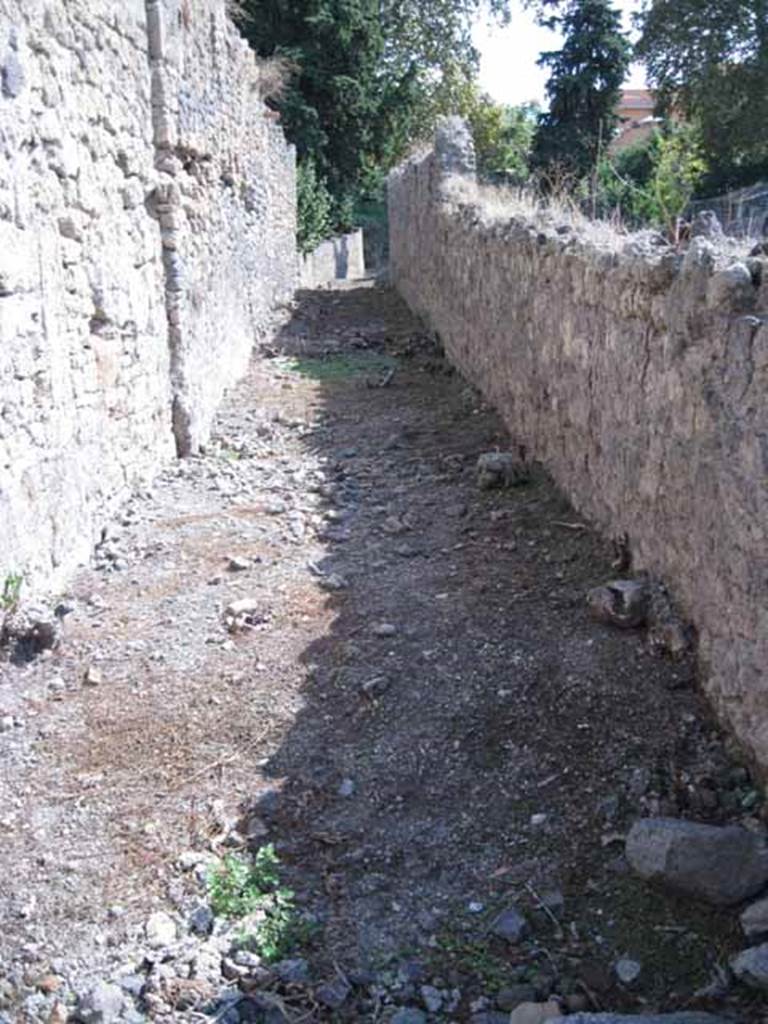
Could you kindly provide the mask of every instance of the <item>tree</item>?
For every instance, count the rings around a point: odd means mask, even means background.
[[[710,170],[704,184],[711,189],[722,189],[750,183],[768,173],[768,136],[765,126],[768,121],[768,0],[651,0],[637,19],[641,32],[636,53],[645,63],[662,111],[676,110],[699,125]]]
[[[296,70],[286,89],[270,101],[279,112],[288,138],[296,145],[300,163],[314,169],[305,175],[302,203],[313,191],[327,188],[333,199],[332,221],[335,227],[348,227],[359,198],[376,194],[385,175],[415,141],[431,137],[438,115],[452,110],[452,100],[475,76],[478,59],[471,42],[471,23],[481,0],[239,0],[240,27],[260,57],[283,56]],[[507,0],[492,0],[492,9],[502,13]]]
[[[694,125],[672,123],[655,132],[649,140],[601,159],[596,168],[593,199],[599,217],[612,217],[618,214],[622,222],[633,227],[652,225],[665,229],[672,239],[677,237],[678,220],[684,212],[707,169],[700,138]]]
[[[571,176],[582,177],[594,168],[602,146],[609,142],[617,122],[615,110],[630,61],[630,46],[621,29],[620,15],[607,0],[570,0],[561,13],[542,19],[550,27],[558,27],[565,36],[562,50],[543,53],[537,63],[551,69],[546,89],[550,109],[540,116],[533,151],[534,164],[544,171],[556,169]]]

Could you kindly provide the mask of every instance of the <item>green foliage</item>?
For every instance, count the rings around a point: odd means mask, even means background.
[[[19,602],[21,589],[23,584],[23,575],[11,572],[5,576],[2,591],[0,594],[0,610],[10,614],[17,609]]]
[[[298,917],[292,892],[280,886],[279,860],[271,843],[260,848],[251,863],[236,855],[227,856],[208,876],[208,891],[211,907],[215,915],[230,918],[243,918],[262,912],[258,924],[241,938],[240,944],[256,951],[268,962],[283,958],[309,938],[312,926]]]
[[[279,113],[288,138],[296,145],[301,166],[314,166],[314,181],[305,171],[300,200],[299,237],[302,248],[311,248],[310,241],[354,226],[358,202],[376,195],[388,170],[403,157],[413,142],[430,136],[439,115],[449,111],[455,80],[471,80],[477,68],[477,56],[471,44],[471,24],[481,0],[240,0],[239,26],[261,58],[280,58],[282,68],[294,68],[292,79],[268,100]],[[501,14],[508,0],[492,0],[491,10]],[[329,212],[325,197],[316,195],[323,183],[332,200]]]
[[[768,133],[764,130],[768,119],[768,0],[651,0],[637,18],[642,33],[637,46],[637,55],[644,61],[662,111],[677,111],[699,127],[709,169],[702,183],[707,190],[719,190],[752,183],[768,173]]]
[[[608,144],[616,124],[615,109],[629,64],[630,50],[628,42],[621,30],[620,15],[607,0],[569,0],[562,13],[543,19],[548,26],[558,28],[565,34],[562,50],[543,53],[538,64],[549,68],[550,74],[546,89],[550,103],[549,110],[540,116],[533,149],[534,164],[547,175],[555,171],[579,178],[590,172],[596,164],[602,148]]]
[[[602,159],[598,164],[593,185],[595,192],[595,212],[602,218],[618,214],[623,223],[632,227],[654,225],[674,234],[677,219],[683,214],[706,170],[701,141],[693,126],[671,125],[663,132],[656,132],[649,141]]]
[[[668,228],[673,230],[678,217],[684,212],[706,171],[706,164],[696,128],[692,126],[679,126],[659,138],[658,152],[650,185],[656,206],[656,217]]]
[[[318,176],[314,163],[311,158],[306,158],[297,165],[297,241],[301,253],[311,252],[320,242],[333,232],[333,199],[324,180]]]

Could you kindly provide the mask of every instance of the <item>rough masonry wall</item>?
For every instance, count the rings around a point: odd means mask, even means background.
[[[194,449],[204,439],[221,392],[241,372],[256,333],[266,326],[274,306],[291,295],[295,274],[292,152],[258,100],[255,63],[224,16],[224,0],[175,3],[169,0],[0,0],[0,575],[21,571],[30,590],[60,586],[74,566],[86,559],[105,519],[129,491],[150,478],[162,459]]]
[[[295,155],[259,100],[257,67],[247,45],[226,17],[224,0],[147,0],[157,165],[166,179],[157,196],[163,244],[169,316],[176,438],[182,455],[196,450],[205,439],[223,389],[243,374],[254,342],[254,329],[266,329],[272,310],[292,297],[297,275],[295,241]]]
[[[764,769],[768,769],[768,305],[768,260],[732,256],[697,238],[684,256],[650,238],[610,238],[543,216],[514,215],[497,201],[481,198],[474,181],[471,143],[453,120],[439,132],[435,153],[402,166],[390,179],[391,278],[408,303],[440,334],[449,356],[502,413],[513,437],[530,458],[541,460],[578,508],[614,536],[628,536],[635,566],[664,578],[699,632],[705,686],[717,709]]]

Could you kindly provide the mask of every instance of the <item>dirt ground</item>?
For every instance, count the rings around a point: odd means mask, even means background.
[[[475,465],[480,453],[511,447],[498,418],[457,375],[391,292],[369,284],[300,294],[287,326],[256,356],[247,379],[228,396],[206,454],[167,468],[149,490],[136,494],[64,599],[72,606],[58,649],[25,665],[0,664],[0,716],[15,723],[0,734],[0,1001],[9,1021],[54,1019],[40,979],[54,974],[65,1002],[89,980],[113,977],[136,959],[145,920],[157,908],[184,914],[192,884],[177,867],[184,851],[217,852],[250,828],[251,845],[273,841],[298,904],[316,924],[301,952],[319,980],[341,971],[357,985],[340,1008],[304,1007],[302,1020],[386,1020],[387,1006],[420,1004],[419,983],[456,994],[428,1019],[461,1022],[492,1007],[512,983],[572,1000],[569,1005],[630,1011],[703,1007],[758,1022],[765,1011],[745,993],[710,985],[740,941],[737,914],[666,895],[633,878],[622,855],[625,830],[640,814],[667,813],[713,822],[758,820],[761,798],[698,695],[694,661],[668,661],[651,650],[642,631],[616,631],[590,619],[585,602],[587,589],[617,576],[615,547],[589,529],[540,470],[528,485],[491,492],[477,488]],[[513,946],[489,934],[492,920],[511,904],[529,917],[530,937]],[[254,599],[249,624],[231,633],[223,609],[242,597]],[[619,982],[614,966],[624,957],[641,965],[635,982]]]

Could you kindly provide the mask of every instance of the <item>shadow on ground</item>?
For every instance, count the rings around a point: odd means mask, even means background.
[[[708,1005],[693,996],[738,942],[734,914],[663,896],[632,879],[622,856],[622,836],[634,816],[650,813],[681,813],[716,822],[738,815],[740,776],[725,759],[722,738],[694,689],[694,664],[665,661],[649,651],[641,632],[613,632],[587,618],[585,590],[615,575],[611,546],[592,532],[540,471],[527,486],[501,491],[479,491],[474,468],[480,452],[511,447],[500,421],[442,359],[440,352],[391,292],[367,285],[301,294],[293,318],[267,354],[313,389],[318,422],[304,443],[324,464],[323,478],[312,482],[326,500],[323,554],[314,568],[334,615],[332,628],[304,651],[303,705],[265,770],[275,787],[250,809],[268,823],[301,901],[322,923],[310,953],[317,972],[400,971],[400,1001],[419,1003],[419,984],[432,978],[461,994],[459,1005],[443,1019],[468,1020],[472,1001],[518,982],[540,999],[553,992],[590,1006],[619,1009]],[[521,944],[509,944],[489,934],[495,914],[514,903],[529,919],[532,933]],[[339,1019],[375,1019],[373,1003],[364,988],[337,1013]],[[621,985],[613,967],[622,956],[641,964],[639,980]]]

